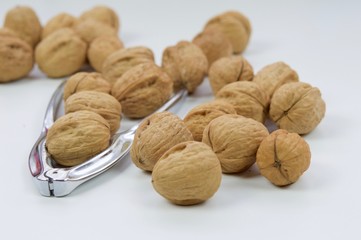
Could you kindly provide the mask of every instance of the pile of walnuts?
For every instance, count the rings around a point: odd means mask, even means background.
[[[143,46],[126,48],[118,36],[120,23],[116,12],[106,6],[95,6],[77,18],[65,13],[54,16],[43,28],[34,11],[28,7],[17,7],[9,11],[5,17],[4,28],[0,29],[0,82],[8,82],[25,77],[36,63],[47,76],[53,78],[69,76],[64,89],[65,115],[57,120],[48,132],[46,142],[47,151],[60,166],[73,166],[82,163],[108,147],[112,135],[117,132],[123,115],[129,118],[144,118],[135,134],[130,156],[134,164],[143,170],[152,172],[152,185],[158,193],[175,204],[190,205],[204,202],[215,194],[221,184],[222,174],[242,173],[256,163],[261,175],[277,186],[284,186],[294,183],[309,168],[311,156],[310,148],[301,135],[309,133],[316,128],[325,115],[325,103],[318,88],[300,81],[297,72],[284,62],[277,62],[267,65],[255,74],[252,65],[241,55],[248,45],[252,29],[249,19],[239,12],[229,11],[211,18],[200,33],[191,41],[181,41],[164,49],[161,66],[156,65],[152,50]],[[190,110],[183,120],[169,112],[153,113],[168,100],[173,93],[184,87],[191,95],[207,76],[215,99]],[[267,118],[275,123],[279,129],[270,133],[265,124]],[[86,64],[90,65],[96,72],[79,72]]]

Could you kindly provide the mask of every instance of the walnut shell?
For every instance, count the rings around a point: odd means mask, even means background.
[[[99,92],[93,91],[82,91],[72,95],[66,100],[65,105],[65,114],[82,110],[86,110],[94,112],[100,115],[108,122],[110,127],[110,131],[112,135],[117,132],[120,126],[121,116],[121,106],[119,102],[112,96],[106,93]]]
[[[185,117],[184,121],[187,127],[191,132],[195,141],[202,141],[203,132],[207,125],[214,119],[225,114],[236,114],[236,112],[232,105],[225,101],[219,100],[215,100],[210,102],[199,105],[189,111]]]
[[[172,81],[164,71],[153,63],[149,62],[150,63],[141,64],[132,68],[119,78],[112,88],[111,94],[121,103],[124,115],[131,118],[141,118],[147,116],[155,111],[165,103],[170,97],[172,93]]]
[[[233,51],[235,53],[240,53],[244,51],[248,44],[250,36],[251,30],[250,23],[248,19],[242,14],[238,12],[233,11],[231,12],[226,12],[222,14],[216,16],[210,19],[206,24],[205,29],[212,27],[213,28],[217,28],[223,32],[228,38],[232,45]]]
[[[17,33],[19,37],[29,44],[33,49],[39,41],[41,36],[42,28],[41,24],[35,12],[32,8],[25,6],[17,6],[7,12],[5,18],[4,23],[4,27],[8,28],[12,30]]]
[[[276,62],[274,63],[266,66],[259,71],[257,73],[254,77],[253,81],[260,85],[268,95],[270,99],[273,95],[273,94],[278,88],[284,84],[292,82],[297,82],[299,81],[298,74],[286,64],[283,62]]]
[[[98,37],[103,36],[117,36],[117,34],[116,30],[112,27],[102,22],[92,19],[87,19],[82,21],[78,21],[73,28],[78,35],[87,43],[89,44],[95,39]]]
[[[246,170],[255,163],[257,150],[263,139],[269,135],[267,128],[262,124],[252,119],[237,115],[232,115],[228,114],[219,117],[211,121],[205,129],[203,133],[203,142],[210,146],[217,156],[221,164],[223,173],[235,173],[242,172]]]
[[[150,62],[154,62],[154,56],[153,52],[149,48],[143,47],[132,47],[118,50],[108,56],[103,63],[102,72],[105,78],[113,85],[117,80],[119,78],[127,71],[133,67],[140,64]]]
[[[63,28],[56,31],[49,35],[49,36],[39,43],[35,51],[35,57],[36,61],[40,68],[48,77],[52,77],[54,78],[67,76],[79,70],[83,65],[85,63],[87,46],[85,42],[81,40],[81,38],[77,36],[73,30],[69,28]]]
[[[50,35],[52,33],[62,28],[72,28],[77,22],[78,21],[77,18],[67,13],[61,13],[51,18],[46,24],[43,28],[42,31],[41,39],[43,39]]]
[[[241,56],[232,56],[228,57],[225,57],[218,60],[210,67],[209,72],[209,79],[212,89],[213,93],[215,94],[224,86],[230,83],[238,81],[251,81],[253,78],[253,69],[249,62],[245,58]]]
[[[13,81],[21,78],[27,75],[32,70],[34,63],[34,59],[33,50],[30,45],[21,39],[16,37],[11,36],[11,33],[4,33],[4,35],[0,37],[0,83],[5,82]]]
[[[110,131],[108,122],[98,114],[90,111],[79,111],[67,114],[57,119],[47,133],[46,142],[46,147],[51,157],[59,164],[63,166],[74,166],[80,164],[104,150],[109,146],[110,140]]]
[[[289,133],[285,130],[280,129],[273,132],[263,140],[258,149],[256,163],[262,175],[275,185],[279,186],[283,186],[291,184],[297,181],[302,174],[308,169],[310,164],[311,154],[309,146],[305,140],[295,133]]]
[[[116,36],[100,36],[93,40],[90,45],[87,54],[90,64],[96,71],[101,72],[102,72],[102,69],[105,59],[114,52],[118,50],[123,48],[124,46],[121,40]]]
[[[80,17],[81,20],[91,19],[99,21],[112,27],[117,31],[119,30],[119,20],[118,16],[115,11],[110,8],[106,6],[103,6],[99,5],[101,6],[96,6],[89,10],[84,12]]]
[[[203,143],[190,141],[178,144],[167,151],[159,160],[155,166],[152,175],[152,183],[155,190],[161,195],[173,203],[180,205],[192,205],[204,202],[213,196],[219,188],[221,182],[222,176],[220,164],[216,156],[208,146]]]
[[[230,42],[223,32],[218,29],[209,28],[200,33],[194,38],[192,42],[202,49],[203,53],[206,55],[208,62],[208,67],[209,67],[217,60],[223,57],[231,56],[233,52],[233,50],[232,46]]]
[[[193,140],[192,135],[183,122],[179,117],[169,112],[162,112],[153,114],[142,121],[137,130],[134,139],[130,152],[131,158],[134,164],[139,168],[146,171],[152,171],[155,164],[164,153],[169,149],[179,143]]]
[[[194,92],[197,87],[201,84],[207,72],[208,68],[208,63],[207,58],[204,54],[202,50],[196,45],[190,42],[184,41],[180,41],[177,45],[166,48],[163,53],[162,60],[162,66],[164,69],[173,80],[174,82],[174,86],[175,92],[183,86],[187,88],[188,92],[190,93]]]
[[[222,99],[232,104],[236,111],[238,115],[243,115],[241,116],[252,118],[262,123],[265,123],[266,114],[268,107],[268,99],[266,94],[256,83],[248,81],[243,81],[239,82],[236,82],[225,85],[222,89],[220,89],[216,95],[216,99]]]
[[[100,73],[92,72],[93,73],[84,72],[80,72],[71,76],[67,81],[64,87],[64,91],[63,98],[65,101],[70,96],[75,93],[82,91],[96,91],[106,93],[110,93],[111,89],[111,87],[109,83],[104,79]]]
[[[20,38],[18,34],[14,31],[11,29],[7,28],[3,27],[5,28],[0,28],[0,37],[13,37]]]
[[[278,89],[274,94],[271,101],[269,114],[271,119],[276,123],[279,128],[284,129],[290,132],[294,132],[300,134],[305,134],[311,132],[321,121],[325,115],[326,107],[325,103],[322,98],[320,90],[306,83],[300,82],[291,83],[285,84]]]

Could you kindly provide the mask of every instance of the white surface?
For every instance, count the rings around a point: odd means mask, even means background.
[[[312,149],[312,162],[310,168],[298,182],[286,188],[277,188],[257,173],[256,167],[241,175],[224,175],[221,187],[214,197],[204,204],[190,207],[181,207],[170,204],[153,190],[150,175],[141,171],[131,164],[129,158],[106,173],[80,187],[67,197],[59,198],[40,197],[32,181],[27,164],[28,154],[41,129],[44,112],[51,95],[60,81],[46,78],[35,68],[29,78],[0,86],[0,130],[1,162],[0,187],[1,191],[0,210],[0,239],[33,239],[37,238],[64,239],[239,239],[360,239],[361,206],[360,177],[361,161],[359,152],[360,114],[358,107],[360,101],[361,33],[361,1],[213,1],[150,1],[130,0],[125,1],[102,1],[116,10],[121,18],[121,37],[127,46],[144,45],[153,49],[159,64],[163,49],[182,39],[189,40],[199,32],[207,20],[214,15],[230,9],[242,11],[250,18],[253,28],[251,43],[244,55],[257,71],[266,64],[282,60],[297,70],[302,80],[320,88],[327,105],[326,117],[315,131],[305,137]],[[2,1],[0,3],[0,17],[17,3],[30,4],[36,10],[43,24],[52,16],[63,11],[77,15],[101,1]],[[206,81],[193,97],[189,98],[180,113],[181,117],[192,107],[211,98],[210,87]]]

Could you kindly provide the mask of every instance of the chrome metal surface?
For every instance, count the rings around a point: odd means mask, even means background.
[[[53,125],[62,102],[63,91],[65,80],[59,86],[54,93],[47,108],[41,133],[30,153],[29,158],[29,168],[35,183],[41,195],[46,196],[53,196],[58,197],[68,195],[77,187],[83,183],[108,170],[122,159],[129,152],[134,136],[136,130],[139,124],[136,125],[127,130],[117,133],[112,137],[110,146],[105,150],[92,158],[81,164],[73,167],[63,168],[55,166],[54,162],[49,155],[46,149],[45,144],[47,131]],[[176,106],[187,94],[187,90],[183,89],[178,92],[156,112],[160,112],[168,110]]]

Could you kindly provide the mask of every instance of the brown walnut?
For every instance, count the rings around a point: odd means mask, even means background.
[[[80,20],[93,19],[108,25],[112,27],[117,31],[119,30],[119,20],[118,16],[114,10],[106,6],[105,6],[99,5],[101,6],[96,6],[89,10],[84,12],[80,17]]]
[[[61,13],[53,17],[47,22],[42,30],[42,33],[41,38],[43,39],[50,35],[52,33],[60,29],[65,28],[71,28],[76,24],[78,20],[73,16],[67,13]]]

